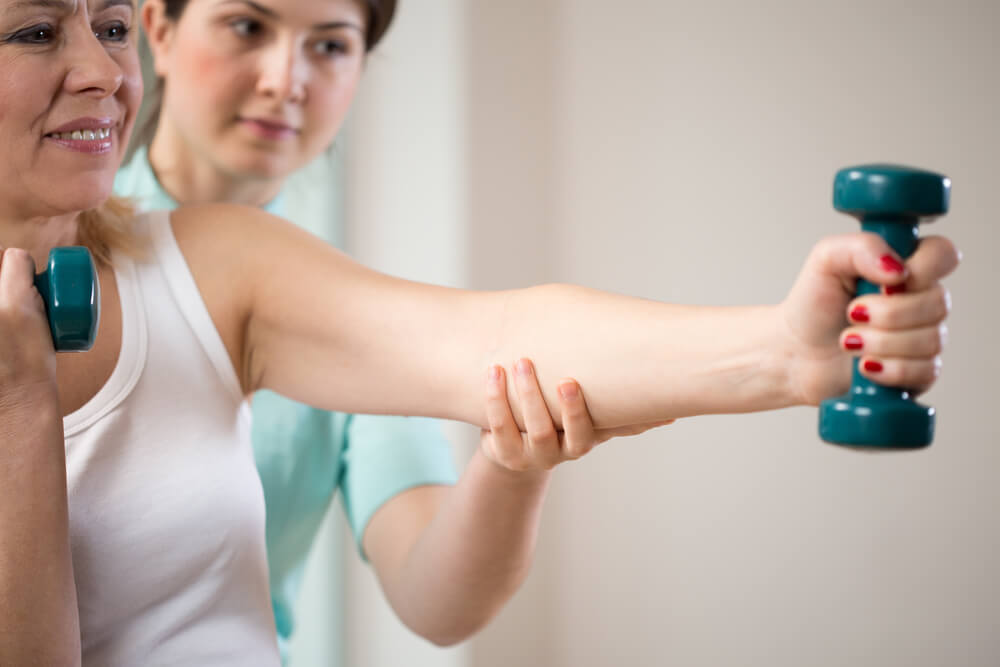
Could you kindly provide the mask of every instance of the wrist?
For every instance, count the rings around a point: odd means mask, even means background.
[[[802,360],[796,350],[795,340],[786,324],[784,303],[763,307],[764,317],[764,335],[767,342],[763,348],[762,369],[774,390],[771,398],[774,403],[772,407],[776,409],[805,404],[796,377],[802,364]]]
[[[59,405],[58,389],[54,382],[40,382],[27,385],[7,386],[0,389],[0,424],[5,432],[13,432],[23,428],[30,432],[38,431],[40,425],[61,420]]]
[[[522,470],[516,470],[506,466],[494,460],[485,452],[484,447],[479,446],[474,462],[483,474],[487,475],[495,483],[524,491],[536,488],[544,489],[547,485],[552,473],[552,469],[546,469],[534,468]]]
[[[710,412],[751,412],[788,407],[797,403],[793,379],[797,362],[787,329],[783,324],[781,305],[767,305],[718,309],[719,316],[713,321],[711,330],[702,332],[710,349],[717,350],[716,344],[722,340],[722,351],[714,351],[705,359],[703,372],[711,378],[704,391],[713,396],[715,406]]]

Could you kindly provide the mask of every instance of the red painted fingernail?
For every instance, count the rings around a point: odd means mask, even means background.
[[[863,365],[864,370],[875,373],[883,371],[883,365],[879,361],[873,360],[866,360]]]
[[[844,347],[849,350],[859,350],[863,348],[863,341],[860,335],[854,334],[850,334],[844,338]]]
[[[850,319],[856,322],[869,322],[869,313],[867,309],[864,305],[857,305],[851,310],[849,315]]]
[[[906,287],[904,283],[899,285],[885,286],[885,291],[886,295],[890,295],[902,293],[906,292]]]
[[[883,270],[893,273],[903,274],[905,266],[892,256],[890,255],[884,255],[880,257],[880,263]]]

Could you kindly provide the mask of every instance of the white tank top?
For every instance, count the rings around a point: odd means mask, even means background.
[[[122,312],[121,352],[110,379],[86,405],[64,418],[72,553],[78,597],[84,665],[105,667],[147,665],[279,665],[269,593],[264,538],[264,501],[249,439],[249,419],[235,370],[173,236],[167,211],[140,215],[136,225],[150,234],[152,251],[145,261],[116,257],[114,265]]]

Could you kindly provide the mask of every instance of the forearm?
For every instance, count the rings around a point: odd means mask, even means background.
[[[509,382],[513,383],[512,365],[522,356],[533,360],[549,411],[558,418],[556,386],[560,379],[573,376],[587,392],[587,401],[595,427],[602,428],[704,414],[743,412],[783,407],[792,403],[774,307],[716,308],[679,306],[608,294],[574,286],[550,285],[498,294],[461,293],[457,317],[448,311],[447,298],[440,298],[442,305],[425,304],[442,311],[435,321],[454,323],[447,327],[436,325],[424,339],[413,326],[409,333],[413,345],[395,362],[404,369],[411,358],[423,360],[417,375],[399,385],[427,388],[412,398],[428,402],[420,410],[485,426],[483,378],[490,363],[507,367]],[[519,399],[511,386],[508,392],[516,421],[523,426]]]
[[[433,516],[401,561],[378,569],[386,595],[401,620],[416,633],[440,645],[449,645],[462,641],[484,626],[521,585],[531,566],[544,497],[551,472],[516,473],[499,467],[477,451],[458,484],[449,491]]]
[[[0,526],[0,664],[74,665],[80,662],[79,624],[68,532],[68,510],[64,444],[61,420],[54,400],[35,402],[31,410],[0,408]]]
[[[706,414],[747,412],[785,407],[796,402],[789,387],[787,362],[780,346],[776,307],[716,307],[682,306],[614,295],[569,285],[552,285],[516,292],[501,323],[503,335],[488,361],[508,367],[508,384],[513,385],[512,362],[524,356],[532,360],[551,414],[558,420],[556,385],[561,378],[574,377],[584,389],[595,427],[604,428]],[[515,392],[509,385],[508,392],[518,424],[523,425]]]

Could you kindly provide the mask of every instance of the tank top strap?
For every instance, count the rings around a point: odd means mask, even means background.
[[[153,250],[165,280],[179,309],[200,343],[222,382],[237,402],[241,402],[244,397],[237,375],[227,350],[213,322],[188,265],[176,241],[170,222],[170,210],[158,210],[140,215],[149,232]]]
[[[121,308],[121,344],[117,361],[110,377],[100,390],[83,406],[63,418],[64,434],[69,437],[89,427],[120,405],[131,392],[142,374],[147,359],[148,329],[143,303],[140,297],[135,262],[127,256],[116,255],[111,259]]]

